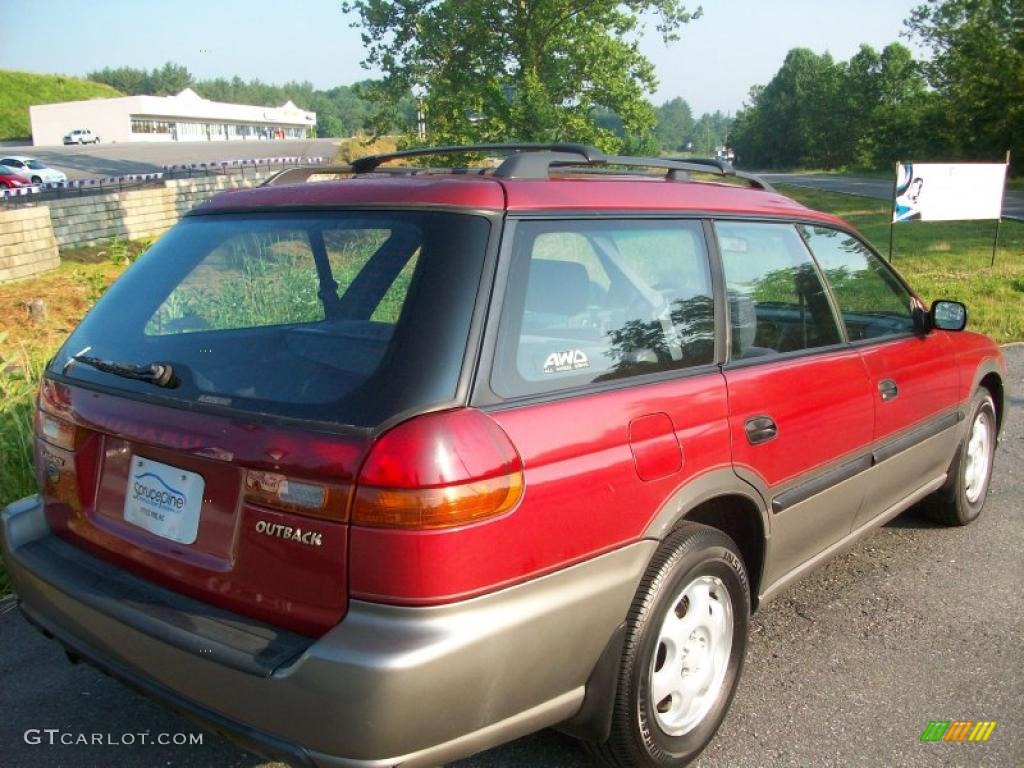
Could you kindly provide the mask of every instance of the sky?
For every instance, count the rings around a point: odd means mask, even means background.
[[[363,48],[358,30],[350,27],[353,18],[343,15],[339,0],[37,0],[0,0],[0,26],[5,32],[0,51],[0,68],[77,75],[106,67],[128,66],[151,69],[169,61],[185,65],[197,79],[238,76],[273,83],[309,80],[317,89],[346,84],[377,74],[362,68]],[[688,101],[695,114],[718,110],[732,114],[742,106],[751,86],[768,82],[781,64],[788,49],[801,46],[847,60],[863,42],[879,49],[898,39],[910,10],[921,0],[703,0],[704,16],[683,28],[679,41],[666,46],[651,22],[641,40],[641,51],[654,62],[660,88],[650,97],[656,105],[679,95]]]

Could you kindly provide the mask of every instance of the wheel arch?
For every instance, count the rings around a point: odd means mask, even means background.
[[[683,521],[696,522],[719,530],[732,538],[743,557],[750,582],[751,610],[756,610],[764,568],[767,541],[770,533],[770,521],[764,496],[754,485],[746,481],[730,468],[710,472],[686,483],[668,498],[645,531],[644,538],[661,541]]]
[[[997,424],[997,438],[1000,433],[1005,419],[1005,390],[1003,381],[1004,367],[996,358],[989,357],[982,361],[974,373],[972,385],[967,396],[969,400],[981,387],[989,391],[995,407]]]

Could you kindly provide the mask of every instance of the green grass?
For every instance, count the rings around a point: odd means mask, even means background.
[[[942,298],[963,301],[969,308],[969,328],[987,334],[1000,343],[1024,341],[1024,224],[1008,220],[1002,222],[994,267],[990,266],[995,225],[994,221],[956,222],[912,222],[893,226],[893,265],[927,302]],[[836,214],[854,226],[871,241],[883,256],[887,256],[889,240],[889,202],[780,184],[781,192],[812,208]]]
[[[0,140],[28,138],[31,134],[29,115],[29,106],[34,105],[99,98],[108,98],[122,96],[120,92],[107,85],[73,77],[38,74],[8,70],[0,70]]]

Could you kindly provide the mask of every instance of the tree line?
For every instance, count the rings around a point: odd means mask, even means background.
[[[902,43],[892,43],[879,52],[866,44],[846,62],[802,48],[792,49],[770,82],[751,89],[748,105],[738,113],[729,138],[740,162],[748,167],[805,167],[830,169],[843,166],[887,167],[898,160],[917,158],[1000,161],[1007,149],[1015,150],[1015,170],[1020,171],[1024,136],[1024,0],[932,0],[915,8],[905,23],[905,36],[922,44],[931,57],[918,61]]]
[[[196,80],[186,66],[170,62],[150,70],[130,67],[107,68],[87,74],[89,80],[109,85],[126,95],[174,95],[190,87],[201,97],[215,101],[271,107],[278,107],[290,100],[299,108],[317,113],[316,129],[318,137],[344,137],[373,132],[380,126],[386,133],[407,131],[415,119],[415,105],[410,96],[400,100],[391,111],[393,122],[378,126],[379,110],[366,94],[374,85],[369,80],[322,90],[315,89],[310,82],[288,82],[282,85],[267,84],[257,79],[245,80],[239,77]]]

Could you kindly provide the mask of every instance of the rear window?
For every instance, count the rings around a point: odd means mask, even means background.
[[[485,218],[457,214],[407,211],[189,216],[164,236],[111,288],[70,337],[48,370],[76,380],[146,395],[265,414],[368,427],[410,408],[450,401],[455,395],[485,254],[489,225]],[[127,365],[171,364],[178,386],[162,387],[113,374],[72,359],[76,354]]]

